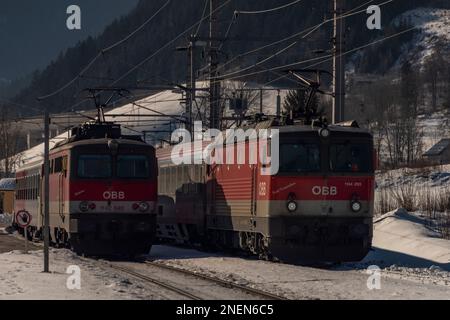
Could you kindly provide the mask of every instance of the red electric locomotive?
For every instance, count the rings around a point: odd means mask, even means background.
[[[50,234],[53,243],[60,245],[70,245],[75,252],[91,255],[126,255],[131,256],[150,252],[156,230],[157,173],[155,151],[153,147],[145,143],[138,137],[121,135],[120,126],[110,123],[90,123],[73,129],[70,138],[56,144],[50,152]],[[42,238],[43,216],[42,182],[43,166],[41,161],[20,168],[16,173],[17,183],[15,213],[25,209],[32,214],[32,221],[28,231],[29,237]]]
[[[160,173],[158,236],[164,239],[179,242],[201,243],[208,246],[241,249],[258,255],[264,258],[292,262],[336,262],[361,260],[371,248],[373,226],[372,222],[374,201],[374,160],[373,137],[368,131],[354,126],[337,125],[320,127],[300,124],[285,126],[277,126],[274,120],[256,124],[255,129],[278,129],[279,147],[279,168],[274,175],[263,175],[261,170],[268,166],[259,160],[254,164],[229,164],[225,161],[221,164],[174,165],[170,158],[171,149],[157,150]],[[246,152],[248,162],[250,139],[234,143],[235,157],[240,147]]]

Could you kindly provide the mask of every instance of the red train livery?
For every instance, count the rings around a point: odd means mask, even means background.
[[[272,120],[256,125],[260,128],[279,129],[279,171],[274,175],[261,175],[262,164],[223,164],[174,165],[170,158],[171,148],[156,150],[160,171],[159,198],[158,237],[166,240],[187,243],[199,243],[209,247],[241,249],[258,255],[264,258],[292,262],[314,261],[319,262],[356,261],[363,259],[371,247],[374,194],[374,162],[373,139],[368,131],[356,127],[332,126],[323,129],[312,126],[297,125],[277,127]],[[235,143],[235,155],[240,144],[245,144],[247,162],[249,141]],[[193,154],[200,151],[194,149]]]
[[[120,126],[107,123],[101,124],[87,124],[74,129],[70,138],[58,143],[50,152],[50,231],[52,242],[61,245],[70,245],[75,252],[93,255],[136,255],[149,252],[156,232],[157,170],[154,148],[135,137],[121,135]],[[43,225],[42,173],[43,162],[39,161],[21,168],[16,173],[17,185],[15,207],[15,213],[25,209],[32,214],[32,223],[28,230],[30,237],[41,238]]]

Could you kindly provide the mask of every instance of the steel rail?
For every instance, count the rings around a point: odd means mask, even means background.
[[[265,298],[271,300],[287,300],[287,298],[283,297],[267,292],[261,290],[238,284],[217,278],[202,274],[195,273],[191,271],[159,263],[149,261],[145,261],[145,264],[164,269],[176,272],[183,274],[188,275],[215,283],[225,287],[230,288],[238,289],[253,295],[257,295]]]
[[[181,289],[177,287],[161,281],[155,279],[134,271],[130,269],[112,264],[108,264],[109,267],[113,269],[117,270],[130,275],[134,277],[145,281],[150,283],[155,284],[168,290],[176,293],[193,300],[202,300],[204,299],[200,297],[191,293],[186,290]]]

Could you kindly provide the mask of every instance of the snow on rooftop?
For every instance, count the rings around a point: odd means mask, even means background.
[[[110,121],[117,122],[122,124],[122,131],[124,134],[135,135],[139,132],[159,130],[157,129],[163,129],[161,121],[149,120],[148,115],[154,115],[160,113],[168,115],[182,116],[184,111],[184,106],[180,104],[183,98],[182,92],[174,90],[167,90],[149,96],[131,103],[113,109],[105,113],[106,121]],[[37,162],[42,161],[44,152],[44,145],[43,143],[21,153],[19,157],[18,166],[24,166]],[[263,111],[267,114],[274,114],[276,107],[276,91],[270,91],[264,93]],[[50,140],[50,149],[58,142],[69,137],[69,132],[65,132],[60,135]],[[197,82],[197,88],[207,88],[207,82]],[[281,93],[282,99],[286,92],[283,90]],[[202,96],[202,91],[199,91],[198,96]],[[246,87],[252,86],[246,83]]]
[[[11,191],[15,190],[15,178],[5,178],[0,180],[0,190],[5,191]]]
[[[425,153],[424,155],[428,156],[432,156],[439,155],[450,146],[450,139],[441,139],[441,140]]]

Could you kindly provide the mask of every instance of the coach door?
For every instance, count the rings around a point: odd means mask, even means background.
[[[57,193],[58,213],[63,223],[65,222],[64,202],[65,186],[66,171],[67,165],[67,157],[60,157],[56,159],[55,160],[55,172],[58,176],[58,189]]]
[[[258,166],[256,165],[252,165],[252,186],[251,191],[252,189],[251,202],[251,227],[252,231],[254,231],[256,227],[257,204],[256,197],[257,199],[257,170]]]

